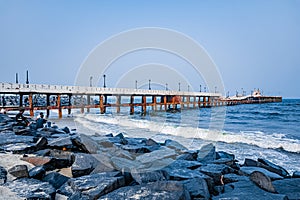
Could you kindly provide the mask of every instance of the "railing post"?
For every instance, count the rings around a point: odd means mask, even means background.
[[[33,95],[31,92],[29,95],[29,104],[30,116],[33,117],[34,116],[33,103]]]
[[[58,113],[58,117],[61,118],[62,118],[62,114],[61,101],[61,95],[59,94],[57,95],[57,99]]]

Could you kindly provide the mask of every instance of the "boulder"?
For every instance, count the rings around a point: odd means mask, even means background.
[[[258,162],[263,164],[263,166],[259,165],[258,166],[258,167],[262,167],[266,169],[283,177],[288,177],[290,176],[287,170],[286,170],[282,167],[275,164],[265,159],[259,158],[258,157]]]
[[[51,200],[55,199],[56,190],[49,183],[40,181],[36,179],[24,178],[20,178],[22,179],[17,179],[12,182],[8,182],[5,186],[11,190],[13,192],[14,192],[20,197],[27,199],[36,199]]]
[[[189,193],[183,184],[179,182],[173,181],[157,181],[159,182],[154,182],[146,184],[141,185],[129,186],[120,188],[99,198],[100,199],[152,199],[173,200],[187,200],[191,199]]]
[[[40,137],[36,143],[36,149],[38,150],[45,149],[47,146],[48,142],[47,138],[43,137]]]
[[[115,169],[113,165],[112,166],[111,157],[109,154],[102,153],[100,154],[93,154],[93,157],[99,162],[95,163],[93,171],[90,173],[92,174],[104,172],[108,172],[115,171]]]
[[[258,166],[258,162],[252,159],[246,158],[245,159],[244,164],[242,165],[247,166],[257,167]]]
[[[50,148],[57,149],[73,149],[74,147],[73,145],[71,136],[68,136],[64,137],[59,137],[48,141],[48,145]]]
[[[34,137],[32,136],[27,136],[15,135],[15,133],[11,131],[5,131],[0,134],[0,146],[6,145],[9,144],[26,143],[33,143],[34,139]]]
[[[292,178],[300,178],[300,171],[296,171],[294,172],[293,173]]]
[[[267,176],[261,172],[257,171],[255,171],[250,174],[250,180],[252,181],[258,186],[262,189],[272,193],[276,193],[276,191],[273,185],[272,184],[271,179]]]
[[[261,172],[270,178],[271,178],[272,181],[275,180],[283,179],[283,177],[275,173],[269,171],[263,168],[257,167],[241,167],[239,173],[242,173],[240,174],[250,176],[251,173],[255,171],[257,171]]]
[[[225,185],[224,192],[225,193],[215,196],[212,197],[212,200],[229,199],[234,199],[253,200],[257,199],[270,200],[287,200],[287,199],[286,195],[278,194],[274,194],[261,189],[257,186],[251,181],[250,181],[248,177],[244,177],[244,178],[240,180],[237,182],[230,183]]]
[[[179,160],[197,161],[195,160],[197,160],[198,152],[196,151],[189,150],[187,151],[182,152],[182,154],[176,157],[178,158],[175,159]]]
[[[235,171],[235,170],[226,165],[222,164],[219,165],[215,164],[206,164],[208,165],[201,166],[199,169],[200,172],[207,175],[211,177],[216,185],[221,185],[223,184],[223,180],[222,179],[224,174],[234,173]]]
[[[233,154],[228,153],[223,151],[219,151],[217,152],[216,153],[216,159],[226,159],[224,158],[228,159],[233,160],[231,161],[235,160],[235,155]]]
[[[283,194],[287,196],[289,200],[299,200],[300,198],[300,178],[292,178],[290,179],[286,179],[273,181],[273,185],[278,193],[281,194]]]
[[[208,176],[198,171],[189,169],[177,168],[173,168],[167,167],[163,169],[170,178],[170,180],[184,180],[194,178],[209,178]]]
[[[29,177],[32,178],[40,180],[43,178],[46,172],[45,168],[42,166],[37,166],[29,170]]]
[[[216,159],[216,155],[215,146],[211,143],[206,145],[205,145],[199,150],[198,151],[197,157],[197,161],[204,163],[208,163],[214,161]]]
[[[185,168],[192,169],[192,170],[197,168],[203,165],[201,164],[203,163],[201,163],[197,161],[180,160],[179,160],[175,160],[175,161],[171,163],[168,167],[175,168]]]
[[[95,154],[99,150],[99,146],[96,141],[95,141],[86,135],[82,134],[81,133],[80,137],[76,137],[72,138],[72,143],[73,141],[74,147],[75,145],[80,152]]]
[[[76,178],[72,178],[70,179],[63,185],[61,187],[58,191],[58,193],[71,197],[74,193],[79,193],[82,195],[86,196],[90,199],[96,199],[108,193],[121,187],[125,186],[125,178],[117,172],[104,172],[106,173],[101,173],[90,175],[83,176]]]
[[[55,172],[51,172],[45,176],[42,180],[42,181],[47,182],[52,185],[55,189],[58,189],[59,188],[69,180],[69,178],[59,173]]]
[[[175,151],[176,150],[171,149],[164,147],[166,148],[161,147],[160,149],[149,153],[146,153],[136,157],[136,160],[142,163],[147,163],[156,162],[158,160],[168,158],[175,158],[177,154]],[[164,167],[163,165],[162,167]]]
[[[133,169],[138,168],[142,166],[142,163],[138,162],[140,161],[126,159],[126,158],[117,157],[113,157],[111,158],[112,164],[116,170],[129,172]]]
[[[20,178],[29,177],[28,169],[26,165],[17,165],[15,166],[14,166],[8,170],[9,173],[15,177]]]
[[[36,151],[36,145],[33,143],[13,143],[5,145],[2,147],[4,151],[11,152],[15,154],[25,154],[34,153],[32,152]]]
[[[174,149],[176,151],[183,151],[187,150],[187,148],[181,144],[176,141],[168,139],[169,140],[165,140],[164,145],[165,146],[171,149]]]
[[[4,185],[2,184],[6,183],[7,179],[7,171],[4,167],[0,166],[0,185]]]
[[[95,168],[99,161],[90,154],[78,153],[76,154],[75,155],[75,159],[74,163],[73,163],[71,168],[73,177],[75,178],[81,176],[90,174]]]
[[[22,157],[21,160],[25,161],[34,165],[37,166],[43,165],[49,162],[50,162],[51,158],[49,157],[45,157],[37,156],[35,157],[32,156],[28,157]]]
[[[150,147],[142,144],[138,144],[140,145],[122,145],[121,147],[122,149],[127,151],[131,153],[138,154],[142,154],[151,152],[153,150]]]
[[[131,173],[132,177],[135,181],[141,185],[142,184],[150,182],[161,181],[167,180],[166,176],[167,176],[165,172],[161,170],[153,171],[147,171],[134,169],[130,171],[132,172]]]
[[[205,199],[210,199],[210,195],[206,180],[202,178],[191,178],[193,179],[184,180],[186,181],[181,181],[189,192],[190,196],[194,199],[196,198]]]

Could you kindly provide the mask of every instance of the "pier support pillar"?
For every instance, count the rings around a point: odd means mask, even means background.
[[[87,111],[89,114],[90,110],[90,105],[91,107],[90,101],[90,97],[91,99],[90,95],[87,95]]]
[[[142,96],[142,111],[143,115],[146,115],[147,102],[146,101],[146,96]]]
[[[57,102],[58,110],[58,114],[59,118],[62,118],[62,114],[61,101],[61,96],[59,93],[57,96]]]
[[[117,95],[119,96],[116,96],[116,112],[119,113],[120,113],[120,106],[121,100],[121,96]]]
[[[194,96],[193,104],[193,108],[197,107],[196,106],[196,96]]]
[[[100,101],[100,113],[103,114],[105,113],[105,104],[104,106],[105,96],[104,95],[100,95],[99,97]]]
[[[133,115],[134,113],[134,96],[131,96],[130,99],[130,115]]]
[[[203,107],[206,107],[207,105],[207,101],[206,103],[207,97],[205,95],[203,98]]]
[[[187,98],[187,109],[191,108],[190,107],[190,96],[185,97]]]
[[[23,107],[23,94],[22,93],[18,96],[20,97],[19,100],[20,103],[19,104],[20,107]]]
[[[164,96],[164,108],[166,112],[167,110],[167,96]]]
[[[31,92],[29,95],[29,104],[30,116],[33,117],[34,115],[34,111],[33,108],[34,110],[33,105],[33,95]]]
[[[72,96],[70,93],[68,96],[68,107],[69,105],[68,111],[68,115],[72,114],[71,113],[71,108],[70,108],[72,105],[71,100]]]
[[[49,118],[50,112],[49,108],[50,104],[50,94],[46,94],[46,108],[47,106],[46,113],[46,118]]]
[[[155,112],[157,109],[157,97],[156,96],[152,96],[152,101],[153,105],[152,108]]]

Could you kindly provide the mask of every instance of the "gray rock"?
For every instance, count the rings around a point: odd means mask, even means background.
[[[36,145],[33,143],[13,143],[5,145],[2,147],[4,151],[11,152],[15,154],[27,154],[32,153],[36,151]]]
[[[208,176],[198,171],[194,170],[178,168],[171,168],[167,167],[163,169],[170,178],[170,180],[184,180],[194,178],[209,178]]]
[[[57,155],[56,157],[50,159],[50,161],[44,164],[44,167],[46,171],[50,171],[56,169],[66,168],[71,166],[73,164],[74,160],[74,155],[70,154],[66,152],[66,154]]]
[[[34,138],[33,136],[29,136],[15,135],[15,133],[11,131],[5,131],[4,133],[3,131],[1,135],[0,133],[0,146],[6,145],[9,144],[26,143],[32,143],[34,142]]]
[[[122,145],[121,147],[122,149],[127,151],[131,153],[140,154],[148,153],[152,151],[151,147],[144,145]]]
[[[296,171],[294,172],[293,173],[292,178],[300,178],[300,171]]]
[[[78,153],[76,154],[75,155],[75,160],[71,168],[72,174],[74,178],[81,176],[90,174],[95,168],[99,161],[90,154]]]
[[[272,172],[284,177],[288,177],[290,176],[288,172],[284,168],[273,163],[265,159],[258,158],[258,162],[263,164],[265,166],[260,166],[260,165],[257,167],[262,167]]]
[[[226,165],[222,164],[219,165],[215,164],[206,164],[208,165],[201,166],[199,169],[199,171],[213,178],[215,184],[220,185],[222,185],[222,176],[225,174],[234,173],[235,171],[235,170]]]
[[[38,150],[45,149],[47,146],[48,142],[47,138],[43,137],[40,137],[36,143],[36,149]]]
[[[189,192],[191,197],[193,198],[210,199],[210,195],[206,180],[202,178],[192,178],[194,179],[190,179],[183,181],[181,181]]]
[[[224,159],[227,158],[225,159],[235,160],[235,155],[234,154],[230,154],[226,152],[222,151],[218,151],[217,153],[216,151],[216,159]]]
[[[28,169],[26,165],[17,165],[13,167],[8,170],[9,173],[15,177],[19,178],[28,177],[29,177]]]
[[[197,151],[189,150],[188,151],[184,151],[181,155],[177,156],[177,160],[181,160],[196,161],[197,159],[198,153]]]
[[[96,141],[95,141],[91,138],[86,135],[82,134],[81,133],[80,137],[76,137],[72,138],[72,140],[73,144],[77,147],[80,152],[95,154],[99,149],[100,148]]]
[[[258,162],[252,159],[246,158],[245,157],[244,166],[248,166],[257,167],[258,166]]]
[[[59,173],[55,172],[51,172],[45,176],[42,180],[42,181],[47,182],[50,184],[56,189],[60,188],[61,186],[67,182],[70,178],[67,177]]]
[[[45,168],[42,166],[37,166],[29,170],[29,177],[32,178],[40,180],[43,178],[46,172]]]
[[[176,141],[168,139],[169,140],[165,140],[164,145],[169,148],[173,149],[177,151],[183,151],[187,150],[187,148],[181,144]]]
[[[253,182],[248,179],[250,178],[245,177],[246,179],[231,183],[225,185],[224,191],[225,192],[217,196],[213,196],[211,200],[230,199],[235,199],[252,200],[256,200],[260,199],[267,200],[287,200],[287,199],[286,195],[269,193],[269,192],[263,190],[256,186]]]
[[[165,172],[161,170],[153,171],[147,171],[134,169],[130,171],[132,172],[131,173],[132,177],[135,181],[141,185],[142,184],[150,182],[161,181],[167,180],[166,176],[167,176]]]
[[[134,161],[132,160],[120,157],[113,157],[111,158],[112,164],[114,167],[116,169],[120,171],[124,171],[129,172],[133,169],[135,169],[141,167],[141,165],[143,164],[138,161],[134,160]]]
[[[290,179],[286,179],[273,181],[273,185],[278,193],[283,194],[287,196],[289,200],[299,200],[300,198],[300,178],[292,178]]]
[[[276,180],[283,179],[283,177],[275,173],[269,171],[263,168],[257,167],[241,167],[239,172],[243,175],[248,175],[249,177],[251,173],[255,171],[257,171],[261,172],[270,178],[272,179],[270,180]]]
[[[112,164],[111,159],[111,155],[103,153],[99,154],[92,154],[95,159],[97,159],[98,162],[94,164],[94,170],[90,173],[93,174],[97,173],[108,172],[115,171],[115,169],[113,165]]]
[[[216,155],[215,146],[211,143],[206,145],[204,145],[199,151],[198,149],[197,161],[204,163],[208,163],[214,161],[216,159]]]
[[[4,184],[5,182],[6,184],[7,178],[7,171],[4,167],[0,166],[0,185]]]
[[[170,158],[175,158],[177,154],[174,149],[164,148],[161,147],[160,149],[152,152],[143,154],[137,157],[136,156],[136,160],[142,163],[149,163],[154,162],[161,159]]]
[[[72,138],[69,136],[65,137],[59,137],[48,141],[48,146],[52,148],[60,149],[67,148],[65,149],[70,149],[74,148],[72,141]]]
[[[248,177],[235,174],[225,174],[223,177],[223,183],[226,184],[235,182],[249,180],[249,178]]]
[[[192,170],[197,168],[203,165],[201,164],[203,163],[201,163],[197,161],[180,160],[179,160],[175,160],[175,161],[171,163],[168,167],[175,168],[185,168],[192,169]]]
[[[273,185],[272,184],[271,179],[267,176],[261,172],[257,171],[255,171],[250,174],[250,180],[252,181],[258,186],[262,189],[267,191],[269,192],[276,193],[276,191]]]
[[[146,184],[140,185],[123,187],[116,190],[108,194],[101,197],[100,199],[146,199],[173,200],[187,200],[191,199],[189,193],[186,189],[182,183],[174,181],[157,181],[159,182],[154,182]]]
[[[96,199],[108,193],[121,187],[125,186],[125,180],[124,176],[120,176],[120,173],[116,172],[105,172],[107,173],[102,173],[84,176],[83,176],[76,178],[69,179],[58,191],[58,193],[71,197],[76,192],[89,197],[89,199]]]
[[[36,199],[51,200],[55,199],[55,196],[56,192],[54,188],[49,183],[40,181],[36,179],[23,178],[21,179],[17,179],[12,182],[8,182],[5,186],[9,188],[12,192],[14,192],[20,197],[27,199]]]

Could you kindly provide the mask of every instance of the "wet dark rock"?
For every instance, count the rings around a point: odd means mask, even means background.
[[[34,131],[31,129],[18,126],[14,126],[16,127],[13,127],[13,131],[16,135],[20,135],[27,136],[25,135],[29,136],[33,136],[35,135],[35,131]]]
[[[58,193],[71,197],[74,193],[78,192],[82,195],[88,196],[90,200],[91,199],[96,199],[108,193],[121,187],[125,186],[125,178],[117,172],[107,172],[105,173],[101,173],[74,178],[69,179],[58,191]]]
[[[12,192],[14,192],[20,197],[27,199],[33,199],[54,200],[55,198],[56,190],[49,183],[40,181],[36,179],[22,178],[23,179],[19,179],[12,181],[14,182],[7,182],[5,186],[9,188]]]
[[[179,182],[173,181],[157,181],[159,182],[154,182],[146,184],[141,185],[129,186],[120,188],[108,194],[101,197],[100,199],[152,199],[173,200],[187,200],[191,199],[189,193],[183,184]]]
[[[72,174],[74,178],[89,174],[95,169],[97,164],[99,164],[99,161],[90,154],[78,153],[76,154],[75,155],[75,160],[71,167],[72,173]]]
[[[234,173],[235,171],[235,170],[226,165],[222,164],[216,165],[218,164],[206,164],[208,165],[201,166],[199,169],[200,172],[207,175],[211,177],[216,185],[222,185],[222,176],[225,174]]]
[[[47,146],[48,142],[47,138],[43,137],[40,137],[36,143],[36,150],[38,150],[45,149]]]
[[[279,175],[284,177],[288,177],[290,176],[288,172],[283,167],[276,165],[273,163],[265,159],[258,158],[258,162],[263,164],[263,166],[259,165],[258,166],[258,167],[262,167],[274,173],[279,174]]]
[[[25,161],[34,165],[37,166],[43,165],[49,162],[50,162],[51,158],[49,157],[42,157],[39,156],[35,157],[22,157],[21,160]]]
[[[37,166],[29,170],[29,177],[32,178],[41,180],[44,176],[46,172],[45,168],[42,166]]]
[[[248,177],[245,177],[237,182],[230,183],[225,185],[224,189],[224,193],[212,197],[212,200],[227,199],[235,199],[252,200],[256,199],[271,200],[287,200],[286,195],[278,194],[271,193],[261,189],[257,186],[251,181],[250,181]]]
[[[64,131],[66,133],[70,133],[70,129],[68,127],[64,127],[63,129],[62,127],[62,131]]]
[[[73,149],[74,147],[72,142],[72,138],[69,136],[65,137],[59,137],[48,141],[48,146],[51,148],[58,149],[62,149],[64,148],[69,149]]]
[[[7,171],[4,167],[0,166],[0,185],[4,184],[5,182],[6,184],[7,178]]]
[[[113,134],[111,133],[107,134],[106,133],[105,137],[113,137]]]
[[[42,180],[42,181],[47,182],[50,184],[56,189],[60,188],[61,186],[67,182],[70,178],[67,177],[59,173],[55,172],[51,172],[45,176]]]
[[[177,160],[181,160],[196,161],[197,159],[198,153],[197,151],[189,150],[188,151],[184,151],[181,155],[177,156]]]
[[[273,185],[272,186],[272,182],[270,178],[261,172],[257,171],[255,171],[250,174],[250,180],[252,181],[258,186],[262,189],[267,191],[269,192],[276,193],[276,191]]]
[[[283,194],[287,196],[289,200],[299,200],[300,198],[300,178],[292,178],[290,179],[286,179],[273,181],[273,185],[278,193]]]
[[[49,162],[44,164],[44,167],[46,171],[52,171],[50,170],[65,168],[70,167],[73,163],[73,158],[71,155],[70,157],[64,158],[51,158]]]
[[[269,171],[263,168],[257,167],[241,167],[239,173],[243,174],[241,175],[245,175],[249,176],[252,172],[257,171],[258,171],[264,174],[270,178],[272,179],[270,180],[276,180],[283,179],[283,177],[275,173]]]
[[[166,178],[167,174],[163,171],[162,170],[152,171],[146,171],[133,169],[131,172],[132,177],[135,181],[141,185],[141,184],[150,182],[161,181],[167,180],[169,178]]]
[[[99,150],[99,146],[95,140],[93,140],[89,137],[83,134],[81,134],[80,137],[76,137],[72,139],[73,144],[78,148],[80,152],[95,154]]]
[[[170,178],[170,180],[184,180],[194,178],[209,178],[208,176],[198,171],[189,169],[175,168],[174,168],[167,167],[163,169]]]
[[[223,177],[223,183],[226,184],[240,181],[243,180],[241,181],[246,180],[248,180],[248,177],[235,174],[229,173],[231,174],[225,174]]]
[[[300,171],[296,171],[294,172],[293,173],[292,178],[300,178]]]
[[[175,160],[177,153],[176,154],[175,150],[164,147],[165,148],[161,147],[160,149],[149,153],[146,153],[136,157],[136,160],[142,163],[149,163],[154,162],[161,159],[169,158],[173,158]]]
[[[120,147],[124,150],[129,151],[127,152],[138,154],[138,153],[141,154],[147,153],[151,152],[151,148],[147,146],[143,145],[123,145]]]
[[[185,168],[192,169],[192,170],[197,168],[203,165],[203,164],[197,161],[180,160],[179,160],[175,160],[175,161],[171,163],[168,167],[175,168]]]
[[[17,165],[15,166],[14,166],[8,170],[9,173],[15,177],[20,178],[29,177],[28,169],[26,165]]]
[[[34,139],[34,137],[32,136],[23,136],[15,135],[15,133],[10,131],[5,131],[0,134],[0,146],[6,145],[8,144],[25,143],[33,143]]]
[[[215,146],[211,143],[206,145],[204,145],[199,151],[198,149],[197,161],[204,163],[208,163],[214,161],[216,159],[216,155]]]
[[[245,159],[244,164],[242,165],[247,166],[257,167],[258,166],[258,162],[252,159],[246,158]]]
[[[217,152],[216,153],[216,159],[226,159],[235,160],[235,155],[233,154],[228,153],[223,151],[219,151]]]
[[[13,144],[9,144],[2,146],[2,147],[4,151],[11,152],[15,154],[27,154],[32,153],[36,151],[36,145],[33,143],[11,143]]]
[[[187,150],[187,148],[181,144],[176,141],[168,139],[169,140],[165,140],[164,145],[165,146],[169,148],[173,149],[177,151],[183,151]]]
[[[193,179],[184,180],[186,181],[181,181],[189,192],[190,196],[194,199],[196,198],[203,199],[210,199],[210,195],[206,180],[202,178],[191,178]]]

